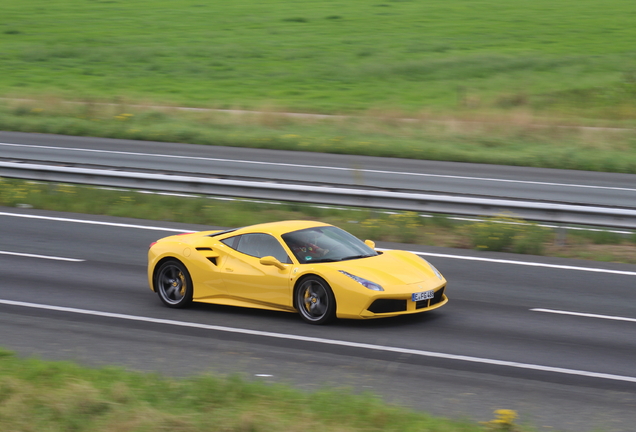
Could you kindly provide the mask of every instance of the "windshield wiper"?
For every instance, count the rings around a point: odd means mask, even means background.
[[[355,255],[341,258],[342,261],[347,260],[357,259],[362,258],[370,257],[376,255],[362,254],[360,255]]]

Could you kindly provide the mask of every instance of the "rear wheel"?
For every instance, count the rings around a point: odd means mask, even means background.
[[[154,284],[155,290],[158,294],[161,300],[166,306],[174,308],[184,308],[191,304],[193,296],[193,286],[191,278],[185,266],[179,260],[170,260],[162,263],[156,273]]]
[[[295,303],[301,317],[306,321],[312,324],[325,324],[335,319],[336,313],[336,305],[335,298],[331,289],[325,280],[316,276],[309,276],[301,281],[295,292]]]

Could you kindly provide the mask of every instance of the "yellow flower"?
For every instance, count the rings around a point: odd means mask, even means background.
[[[73,185],[63,184],[61,184],[57,186],[57,191],[61,193],[68,194],[74,194],[77,192],[76,191]]]
[[[500,431],[511,431],[516,430],[514,423],[514,421],[517,417],[516,411],[507,409],[501,409],[493,411],[496,418],[488,422],[482,422],[489,427],[489,430]]]

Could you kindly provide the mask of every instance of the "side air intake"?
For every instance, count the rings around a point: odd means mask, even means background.
[[[217,259],[219,255],[211,248],[209,247],[197,247],[196,250],[202,253],[213,265],[217,266]]]

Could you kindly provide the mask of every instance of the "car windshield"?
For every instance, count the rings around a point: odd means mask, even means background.
[[[341,229],[332,226],[318,227],[291,232],[281,236],[291,251],[301,264],[313,262],[336,262],[346,260],[364,258],[378,255],[375,251],[353,235]]]

